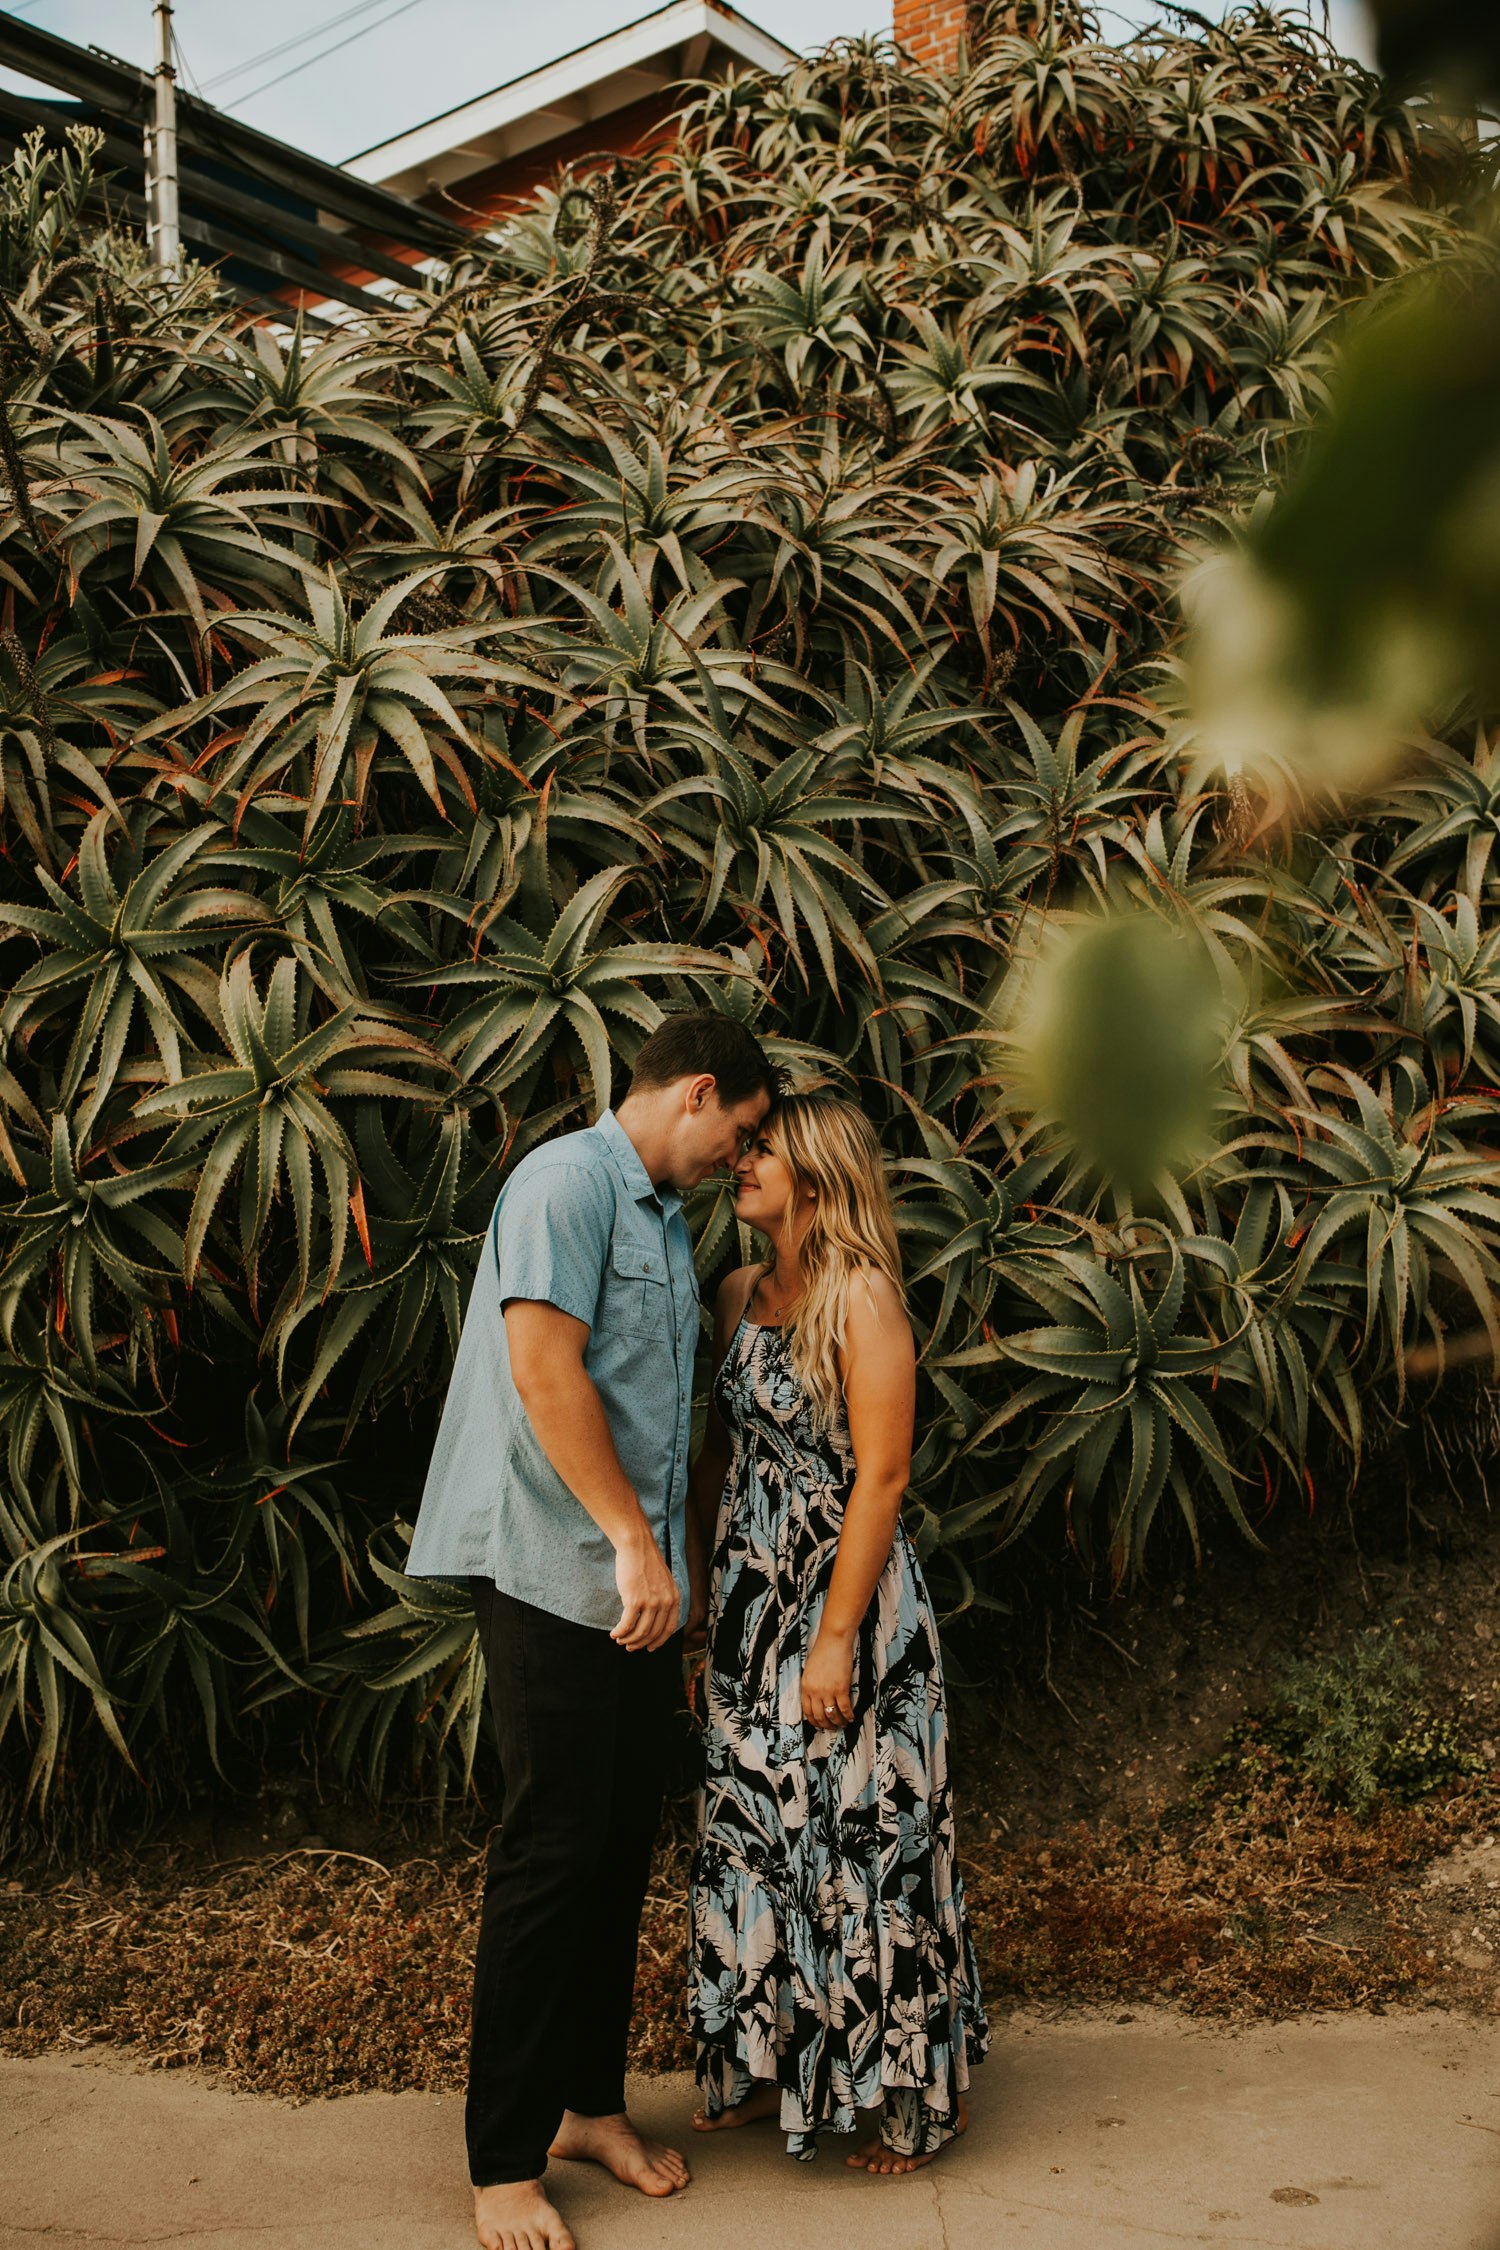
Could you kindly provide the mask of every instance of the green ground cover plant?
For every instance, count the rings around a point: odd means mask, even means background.
[[[1500,983],[1493,929],[1500,778],[1483,714],[1459,713],[1399,781],[1301,837],[1260,833],[1246,792],[1197,780],[1180,722],[1173,584],[1192,545],[1269,492],[1326,392],[1335,338],[1376,290],[1482,257],[1463,217],[1485,159],[1446,123],[1265,8],[1112,47],[1068,4],[992,8],[961,74],[936,79],[876,43],[693,90],[663,145],[551,191],[383,323],[332,333],[257,325],[204,275],[154,281],[127,237],[99,230],[91,148],[25,153],[0,182],[0,945],[0,1737],[12,1833],[90,1816],[114,1792],[159,1800],[289,1741],[367,1786],[439,1789],[473,1761],[483,1698],[464,1605],[401,1579],[404,1545],[483,1227],[507,1165],[600,1107],[663,1009],[710,1000],[751,1020],[783,1061],[843,1084],[877,1115],[899,1200],[924,1370],[910,1522],[945,1609],[996,1632],[1021,1558],[1065,1541],[1106,1585],[1209,1517],[1254,1522],[1356,1472],[1368,1423],[1400,1412],[1410,1352],[1493,1327],[1500,1205],[1492,1184]],[[1147,1196],[1107,1185],[1025,1079],[1006,1026],[1016,968],[1102,906],[1147,920],[1206,967],[1213,991],[1205,1145]],[[692,1211],[704,1282],[740,1251],[726,1197],[706,1191]]]
[[[1224,1751],[1203,1771],[1199,1792],[1203,1797],[1232,1795],[1236,1787],[1251,1796],[1277,1775],[1307,1788],[1326,1803],[1365,1817],[1381,1802],[1412,1803],[1436,1790],[1487,1770],[1487,1760],[1467,1742],[1456,1718],[1435,1712],[1425,1694],[1422,1668],[1417,1656],[1390,1631],[1372,1631],[1332,1656],[1288,1659],[1281,1665],[1269,1703],[1234,1724]]]

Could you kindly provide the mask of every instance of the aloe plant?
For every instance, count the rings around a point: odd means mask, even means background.
[[[1293,20],[1256,7],[1111,45],[1069,0],[992,6],[959,72],[931,76],[877,41],[687,91],[671,134],[650,151],[548,187],[403,311],[327,336],[245,314],[205,274],[153,281],[129,235],[93,228],[95,144],[27,150],[0,182],[0,588],[0,1444],[0,1769],[49,1821],[121,1787],[166,1789],[313,1735],[370,1783],[441,1788],[473,1763],[483,1698],[463,1602],[401,1578],[406,1537],[492,1196],[519,1154],[597,1111],[664,1010],[711,999],[867,1104],[890,1158],[908,1252],[923,1383],[910,1521],[948,1607],[983,1619],[1028,1560],[1067,1545],[1106,1584],[1225,1521],[1249,1529],[1395,1415],[1417,1342],[1493,1323],[1500,1202],[1490,1186],[1500,987],[1489,914],[1500,892],[1492,734],[1469,715],[1379,799],[1284,848],[1185,764],[1172,586],[1190,542],[1269,488],[1322,400],[1345,310],[1419,262],[1468,255],[1452,200],[1484,157]],[[1018,968],[1057,931],[1102,908],[1155,916],[1194,939],[1216,987],[1211,1137],[1146,1210],[1027,1094],[1004,1014]],[[720,1188],[690,1204],[705,1284],[744,1248]]]

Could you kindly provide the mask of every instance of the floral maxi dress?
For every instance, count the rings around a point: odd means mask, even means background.
[[[811,2158],[819,2130],[852,2131],[859,2111],[881,2108],[881,2140],[900,2155],[931,2154],[957,2130],[958,2099],[989,2041],[955,1853],[942,1675],[930,1602],[913,1548],[901,1528],[856,1639],[853,1725],[814,1730],[801,1717],[801,1671],[822,1613],[855,1464],[845,1416],[820,1434],[783,1331],[743,1320],[726,1350],[714,1393],[734,1449],[714,1554],[706,1682],[706,1771],[691,1889],[690,2009],[707,2114],[716,2115],[768,2080],[781,2086],[780,2120],[793,2156]]]

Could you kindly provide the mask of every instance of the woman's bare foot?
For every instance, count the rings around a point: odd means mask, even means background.
[[[749,2095],[740,2103],[727,2108],[711,2118],[703,2108],[695,2111],[692,2118],[693,2129],[702,2133],[734,2128],[777,2117],[780,2110],[781,2092],[778,2084],[767,2082]]]
[[[861,2142],[846,2160],[850,2167],[863,2169],[873,2176],[884,2177],[900,2176],[927,2167],[951,2142],[944,2142],[940,2148],[924,2155],[903,2156],[886,2147],[877,2132]],[[969,2114],[967,2101],[960,2098],[955,2138],[962,2135],[968,2128]]]
[[[691,2174],[681,2154],[663,2143],[641,2135],[624,2112],[609,2116],[591,2117],[568,2111],[548,2154],[566,2160],[598,2162],[618,2180],[650,2196],[663,2197],[688,2187]]]
[[[475,2232],[483,2250],[576,2250],[574,2238],[556,2209],[547,2198],[538,2180],[474,2188]]]

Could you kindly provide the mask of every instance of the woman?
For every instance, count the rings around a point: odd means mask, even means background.
[[[876,2128],[847,2161],[881,2177],[918,2169],[967,2124],[967,2074],[989,2043],[954,1852],[940,1656],[929,1597],[898,1513],[909,1474],[916,1370],[892,1210],[874,1129],[855,1105],[821,1092],[783,1097],[738,1167],[736,1213],[770,1241],[771,1257],[730,1276],[718,1293],[712,1407],[692,1494],[713,1553],[706,1675],[707,1771],[692,1881],[691,2005],[704,2105],[693,2121],[704,2132],[779,2114],[791,2154],[810,2159],[819,2130],[855,2130],[859,2111],[878,2111]]]

